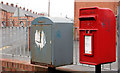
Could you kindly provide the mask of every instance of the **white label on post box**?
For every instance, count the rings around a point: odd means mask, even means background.
[[[92,41],[91,37],[93,36],[85,36],[85,54],[92,54],[91,41]]]

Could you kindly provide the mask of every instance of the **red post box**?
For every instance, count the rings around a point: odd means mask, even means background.
[[[80,19],[79,24],[80,22],[79,27],[79,41],[80,41],[79,43],[80,47],[79,45],[80,53],[80,63],[88,64],[92,65],[96,65],[113,62],[116,61],[116,20],[115,16],[111,10],[106,8],[90,7],[92,8],[81,8],[79,11],[79,21]]]

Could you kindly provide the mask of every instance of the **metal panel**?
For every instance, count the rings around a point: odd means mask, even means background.
[[[64,65],[68,65],[73,63],[73,23],[72,23],[66,19],[64,18],[65,19],[59,18],[51,18],[43,17],[39,17],[32,21],[31,38],[31,56],[32,54],[31,58],[31,60],[32,58],[31,63],[36,64],[44,65],[49,67],[54,66],[54,67]],[[44,49],[40,50],[39,46],[36,45],[35,42],[35,36],[36,32],[41,31],[43,30],[45,32],[46,38],[46,45],[42,48]],[[36,38],[38,38],[38,42],[40,41],[39,39],[42,39],[37,37]],[[50,24],[52,25],[49,25]],[[40,33],[39,34],[40,36]]]
[[[32,61],[36,62],[45,63],[51,64],[51,55],[52,57],[51,52],[51,25],[40,25],[38,26],[32,25],[31,38],[31,49],[32,47],[31,52],[32,56],[31,54]]]
[[[55,41],[54,44],[55,42],[54,49],[54,65],[57,66],[71,64],[73,63],[73,35],[72,37],[73,33],[73,24],[72,23],[70,24],[65,23],[59,24],[61,23],[57,23],[56,22],[55,27],[54,38],[55,36],[54,41]]]

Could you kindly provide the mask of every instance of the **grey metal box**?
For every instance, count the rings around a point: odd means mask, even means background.
[[[55,67],[64,65],[68,65],[73,63],[73,22],[65,18],[53,18],[43,17],[39,17],[32,21],[31,32],[30,38],[32,39],[30,39],[31,43],[30,41],[31,57],[31,63],[36,64],[44,65],[50,67]]]

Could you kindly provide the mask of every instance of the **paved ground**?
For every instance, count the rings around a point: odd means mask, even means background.
[[[79,41],[74,41],[74,50],[73,48],[74,52],[74,58],[73,56],[74,60],[74,65],[61,66],[64,68],[69,69],[71,69],[77,71],[95,71],[95,67],[92,65],[80,64],[79,61],[79,51],[78,53],[79,49]],[[117,71],[118,70],[118,66],[117,61],[116,62],[109,64],[103,64],[102,67],[102,71]],[[75,54],[76,53],[78,54]],[[77,55],[77,56],[76,57],[76,55]]]
[[[26,41],[26,36],[27,38],[29,37],[25,35],[27,34],[26,32],[26,28],[19,28],[13,27],[15,28],[0,28],[0,43],[3,45],[0,45],[0,54],[2,58],[15,59],[22,61],[26,61],[30,63],[30,55],[28,51],[28,49],[26,45],[26,43],[29,43],[27,42]],[[73,48],[74,53],[73,57],[74,61],[74,65],[70,65],[59,67],[57,68],[62,68],[71,69],[77,71],[93,71],[95,70],[94,66],[88,65],[83,64],[85,65],[83,65],[79,63],[79,41],[74,41],[74,50]],[[113,62],[110,66],[110,64],[105,64],[103,67],[102,65],[103,70],[114,70],[114,71],[117,70],[117,62],[114,63]],[[111,65],[111,69],[110,68]]]

